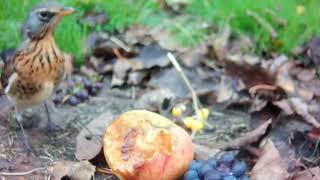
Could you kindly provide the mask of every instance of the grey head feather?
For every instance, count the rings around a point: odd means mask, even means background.
[[[21,32],[23,40],[27,39],[28,38],[32,40],[37,40],[43,38],[43,37],[47,32],[47,30],[54,19],[55,18],[55,14],[64,7],[63,5],[57,2],[53,1],[47,1],[49,2],[44,2],[37,5],[33,7],[32,11],[29,14],[24,24],[22,25]]]

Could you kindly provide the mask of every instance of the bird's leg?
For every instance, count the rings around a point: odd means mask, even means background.
[[[16,120],[21,130],[23,136],[24,144],[26,147],[29,153],[30,153],[34,154],[32,149],[29,143],[28,137],[26,133],[25,132],[22,121],[22,114],[21,112],[17,110],[16,113]]]
[[[50,115],[49,108],[47,102],[45,102],[44,105],[48,121],[48,125],[47,127],[50,134],[55,133],[53,132],[57,130],[57,129],[56,125],[53,123]]]

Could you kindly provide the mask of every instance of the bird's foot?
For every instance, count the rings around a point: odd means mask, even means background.
[[[30,144],[28,136],[25,132],[23,125],[21,121],[22,119],[20,115],[17,115],[16,120],[21,130],[23,137],[24,145],[26,149],[28,154],[30,154],[35,155],[35,154]]]
[[[49,135],[53,135],[55,132],[59,130],[58,126],[54,123],[51,121],[49,121],[47,127],[47,128]]]

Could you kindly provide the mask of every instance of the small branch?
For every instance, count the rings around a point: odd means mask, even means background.
[[[173,65],[174,67],[182,78],[188,88],[190,92],[192,97],[193,107],[194,109],[198,120],[202,121],[204,124],[210,128],[212,128],[212,126],[206,122],[206,119],[201,118],[199,114],[201,113],[200,111],[201,105],[197,96],[196,92],[193,88],[189,80],[183,71],[180,65],[173,54],[172,53],[168,53],[167,56]],[[193,131],[192,136],[193,137],[195,133]]]
[[[7,172],[0,172],[0,175],[5,176],[23,176],[31,174],[38,171],[45,170],[47,169],[45,168],[37,168],[29,171],[23,172],[15,172],[11,173]]]
[[[118,45],[127,52],[130,52],[131,50],[131,48],[127,46],[127,45],[117,38],[113,36],[111,36],[110,39],[111,41]]]
[[[105,168],[101,168],[97,167],[96,170],[96,172],[107,175],[114,175],[113,171],[111,169]]]
[[[255,19],[257,22],[259,24],[268,32],[271,37],[275,39],[276,37],[277,39],[278,35],[275,29],[264,19],[258,14],[252,11],[248,10],[246,12],[248,16],[249,16]]]
[[[199,112],[200,107],[199,106],[199,101],[197,97],[196,93],[187,77],[186,76],[181,67],[172,53],[168,53],[167,56],[179,74],[185,83],[191,93],[193,104],[193,106],[197,115],[200,121],[200,118],[197,112]]]
[[[275,11],[270,9],[266,9],[265,12],[271,16],[273,21],[281,26],[285,26],[287,25],[287,21],[283,18],[278,16]]]

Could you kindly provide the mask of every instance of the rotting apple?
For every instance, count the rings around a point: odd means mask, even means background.
[[[190,136],[185,130],[166,118],[158,114],[143,110],[134,110],[120,115],[111,125],[107,127],[104,137],[103,143],[104,153],[106,159],[110,167],[113,171],[120,179],[129,180],[175,180],[182,176],[194,158],[194,147]]]

